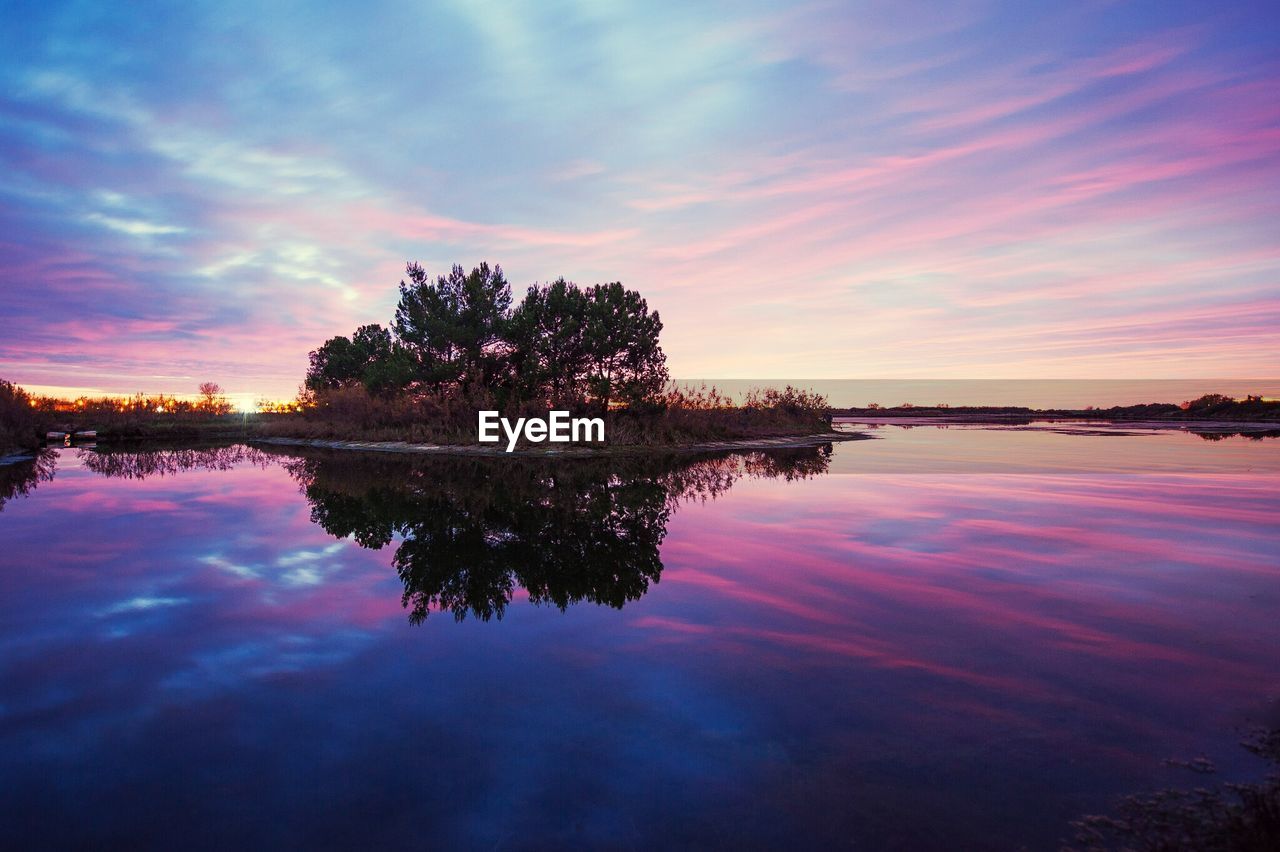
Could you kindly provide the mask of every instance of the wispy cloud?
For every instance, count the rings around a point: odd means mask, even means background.
[[[181,391],[208,377],[235,391],[290,396],[305,368],[306,352],[328,336],[390,316],[403,263],[500,262],[517,286],[564,275],[585,282],[619,279],[642,290],[667,322],[665,345],[675,374],[770,377],[1168,375],[1277,372],[1280,338],[1266,324],[1279,300],[1280,247],[1267,224],[1280,216],[1280,71],[1274,34],[1252,26],[1248,9],[1095,4],[1027,12],[1021,6],[971,2],[940,10],[899,3],[616,7],[490,3],[423,8],[392,3],[371,15],[336,9],[299,27],[286,13],[198,3],[162,20],[142,8],[112,15],[30,10],[0,40],[0,288],[5,296],[0,372],[28,384]]]

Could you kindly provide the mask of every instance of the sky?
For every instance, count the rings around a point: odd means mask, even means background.
[[[97,393],[188,392],[207,379],[242,397],[291,398],[305,373],[307,352],[331,336],[392,317],[405,261],[418,260],[433,273],[486,261],[502,265],[515,291],[562,276],[582,284],[621,280],[661,313],[668,364],[674,377],[922,379],[1280,377],[1280,9],[1273,3],[602,3],[466,3],[2,3],[0,22],[0,376],[35,389]]]

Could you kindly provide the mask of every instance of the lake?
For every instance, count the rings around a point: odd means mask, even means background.
[[[876,438],[772,454],[608,460],[457,459],[233,447],[125,452],[60,448],[38,463],[0,467],[0,805],[7,846],[33,847],[216,848],[1057,848],[1078,816],[1106,811],[1120,794],[1204,782],[1165,760],[1210,757],[1224,780],[1259,778],[1265,768],[1236,745],[1244,726],[1280,723],[1280,440],[1082,426],[922,427],[845,423]]]

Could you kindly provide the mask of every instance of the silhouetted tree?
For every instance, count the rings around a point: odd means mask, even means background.
[[[490,267],[484,262],[467,274],[456,264],[448,276],[439,276],[433,284],[420,264],[411,263],[406,266],[409,283],[402,282],[393,328],[408,357],[415,381],[429,387],[489,382],[498,372],[505,345],[504,334],[512,293],[499,266]]]
[[[1235,403],[1234,399],[1226,395],[1215,393],[1210,393],[1193,400],[1184,403],[1188,411],[1199,413],[1207,413],[1230,407]]]
[[[594,401],[607,408],[612,401],[637,402],[661,393],[669,380],[659,339],[662,324],[657,312],[650,313],[644,299],[635,291],[626,290],[619,282],[583,288],[560,279],[545,287],[532,286],[512,317],[509,336],[518,361],[516,372],[521,393],[556,401]]]
[[[509,326],[509,339],[512,345],[514,376],[520,395],[525,398],[543,398],[551,402],[579,401],[587,395],[586,383],[588,364],[586,345],[587,298],[582,289],[560,278],[546,287],[532,286],[513,314]]]
[[[510,288],[500,267],[482,263],[467,273],[456,264],[448,275],[432,279],[421,265],[409,262],[391,330],[375,325],[361,327],[352,337],[333,337],[312,353],[304,388],[316,394],[361,384],[374,393],[408,390],[448,391],[481,385],[500,404],[520,401],[580,405],[590,401],[606,409],[615,401],[632,403],[660,396],[669,379],[659,338],[663,323],[640,295],[616,282],[582,288],[561,278],[547,286],[534,286],[513,312]]]
[[[588,366],[588,385],[592,397],[607,407],[614,400],[634,403],[662,392],[669,380],[664,353],[658,343],[662,325],[657,311],[650,313],[646,302],[636,291],[626,290],[620,282],[592,286],[588,289],[584,341]]]
[[[408,360],[393,339],[390,331],[377,324],[360,326],[351,337],[339,336],[331,338],[309,355],[310,365],[305,381],[305,387],[313,392],[355,385],[364,384],[372,390],[383,390],[390,386],[404,387],[408,380]]]
[[[198,404],[199,410],[205,413],[222,415],[228,413],[232,410],[232,406],[225,398],[223,389],[215,382],[207,381],[198,385],[198,391],[201,398]]]
[[[0,378],[0,456],[11,450],[28,449],[39,445],[49,424],[47,414],[33,407],[31,398],[24,389]]]

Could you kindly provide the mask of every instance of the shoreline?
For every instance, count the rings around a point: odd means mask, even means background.
[[[801,435],[699,442],[684,444],[658,445],[616,445],[597,448],[578,446],[561,449],[521,446],[510,452],[496,446],[433,444],[417,444],[396,441],[388,442],[272,437],[250,439],[247,443],[272,445],[420,455],[453,455],[499,457],[579,458],[633,455],[657,455],[677,453],[785,449],[820,446],[827,443],[862,440],[873,440],[873,436],[856,433],[830,432]]]
[[[958,413],[954,414],[894,415],[835,415],[832,423],[911,426],[979,425],[1000,426],[1020,426],[1038,423],[1053,424],[1079,424],[1111,428],[1203,432],[1270,432],[1280,430],[1280,421],[1214,419],[1170,419],[1136,418],[1128,419],[1092,416],[982,413]]]

